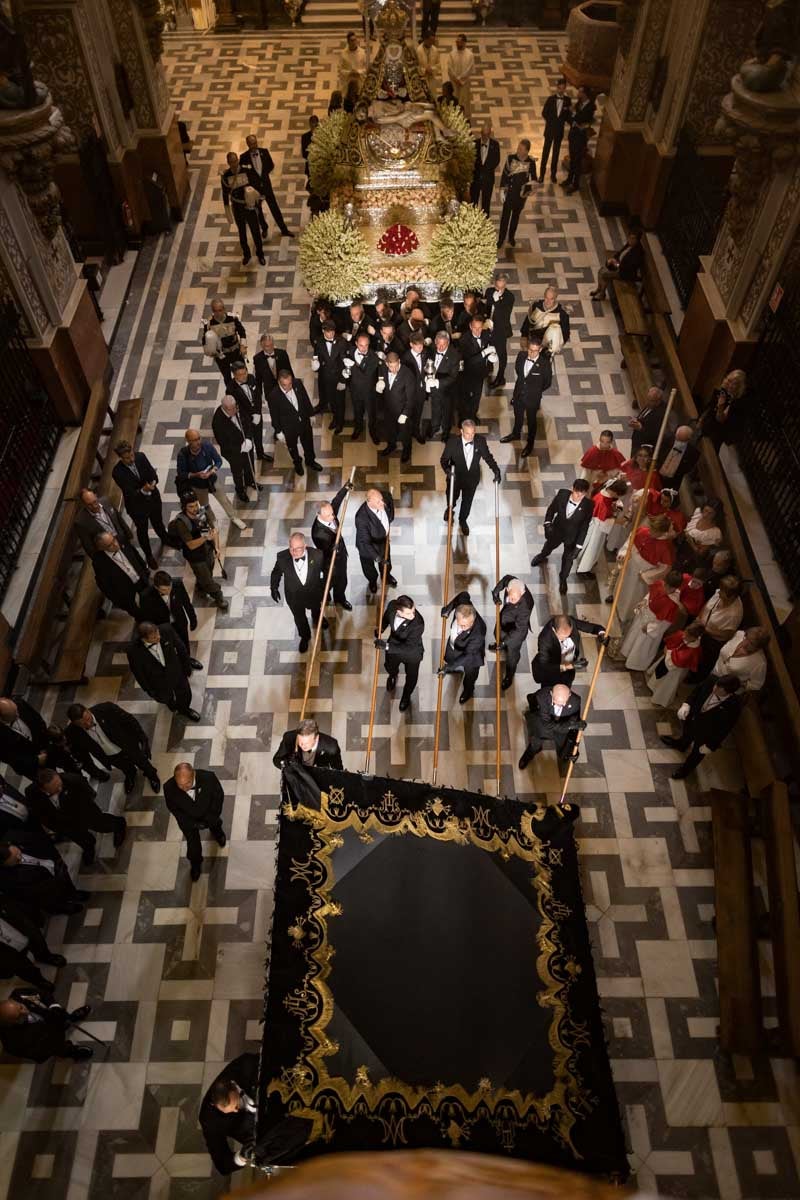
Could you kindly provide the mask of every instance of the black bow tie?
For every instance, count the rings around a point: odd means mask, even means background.
[[[305,562],[305,555],[295,559],[295,563]]]

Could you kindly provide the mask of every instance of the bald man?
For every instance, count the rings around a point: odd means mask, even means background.
[[[295,532],[290,536],[288,549],[279,551],[270,578],[271,595],[275,603],[280,603],[280,587],[283,582],[284,598],[292,613],[300,640],[299,649],[301,654],[308,650],[311,637],[311,631],[306,613],[310,611],[315,627],[319,620],[324,588],[324,561],[322,551],[316,548],[307,547],[303,533]],[[323,618],[322,629],[329,627],[327,620]]]
[[[253,462],[254,451],[253,430],[250,412],[244,407],[239,406],[233,396],[225,394],[212,419],[212,431],[223,456],[228,462],[234,482],[238,499],[245,503],[249,500],[248,489],[260,491],[262,486],[255,479]]]
[[[121,544],[127,544],[131,539],[131,532],[121,514],[104,498],[99,496],[89,488],[82,488],[79,494],[79,506],[75,519],[75,528],[84,551],[90,556],[94,551],[94,540],[99,533],[110,533],[115,535]]]
[[[383,569],[387,535],[394,517],[394,504],[391,494],[373,487],[367,493],[366,499],[359,508],[355,516],[356,545],[360,558],[363,573],[367,580],[369,593],[376,594],[378,589],[378,568]],[[388,586],[397,586],[397,581],[391,573],[391,556],[389,553],[387,581]]]
[[[693,440],[694,432],[691,427],[683,425],[676,428],[671,445],[668,437],[664,439],[657,468],[663,483],[677,490],[685,477],[695,468],[700,456],[699,451]]]
[[[492,592],[493,602],[502,604],[500,615],[500,636],[499,649],[505,650],[506,658],[505,670],[501,686],[504,691],[511,685],[519,662],[521,651],[530,630],[530,618],[534,603],[532,594],[522,581],[506,574],[495,586]],[[492,642],[488,649],[493,652],[497,650],[499,644]]]
[[[519,769],[523,770],[543,748],[544,741],[554,741],[559,762],[564,762],[573,757],[575,736],[578,731],[586,728],[586,722],[580,717],[581,705],[580,697],[564,684],[558,684],[552,687],[547,686],[540,688],[538,692],[528,695],[529,711],[526,715],[529,739],[528,744],[518,763]]]
[[[326,578],[336,545],[336,558],[332,578],[332,594],[334,603],[341,606],[345,611],[352,611],[352,605],[346,597],[348,577],[348,555],[343,536],[339,536],[338,545],[336,540],[339,529],[339,521],[338,514],[344,498],[354,486],[349,480],[336,494],[331,501],[323,501],[320,505],[311,530],[311,537],[315,547],[323,553],[323,568]]]
[[[18,988],[13,991],[10,998],[0,1003],[0,1040],[6,1053],[41,1063],[52,1057],[82,1060],[92,1058],[92,1048],[70,1042],[66,1035],[69,1024],[80,1022],[90,1014],[91,1008],[87,1005],[70,1012],[35,988]]]
[[[182,762],[175,767],[172,777],[164,782],[164,797],[168,810],[175,818],[186,840],[191,879],[195,881],[200,877],[203,859],[200,832],[207,828],[220,847],[225,847],[227,839],[221,822],[224,794],[222,786],[214,773],[210,770],[196,769],[190,763]]]
[[[121,545],[116,536],[110,533],[100,533],[95,538],[92,562],[97,587],[114,607],[128,612],[132,617],[137,618],[139,595],[149,585],[149,574],[144,560],[131,542]]]
[[[176,487],[179,497],[191,491],[203,507],[207,506],[211,495],[236,526],[241,529],[246,528],[245,523],[237,516],[232,503],[219,484],[218,472],[223,468],[222,458],[210,440],[203,439],[199,430],[190,427],[184,434],[185,444],[177,453]]]
[[[0,762],[6,763],[18,774],[32,779],[38,769],[46,764],[48,741],[47,724],[38,712],[19,695],[0,698]]]

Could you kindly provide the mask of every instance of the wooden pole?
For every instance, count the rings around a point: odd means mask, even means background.
[[[447,606],[450,586],[454,492],[455,472],[451,466],[448,484],[448,520],[445,571],[443,579],[443,598],[442,607]],[[435,787],[437,780],[443,685],[444,675],[439,674],[438,681],[434,739],[432,782]],[[447,617],[443,617],[441,627],[441,638],[439,668],[440,672],[444,664],[447,635]]]
[[[500,796],[501,784],[501,690],[500,657],[501,624],[500,619],[501,607],[499,599],[495,602],[495,645],[496,679],[495,683],[496,699],[496,761],[495,765],[496,779],[496,794]],[[499,481],[495,479],[495,576],[496,584],[500,579],[500,532],[499,509]]]
[[[625,557],[618,577],[606,626],[606,633],[610,629],[615,618],[622,586],[632,553],[635,535],[641,523],[646,505],[650,484],[676,395],[676,389],[672,388],[653,454],[629,536]],[[582,719],[587,720],[606,648],[604,643],[600,647],[582,713]],[[571,759],[568,765],[561,796],[558,803],[563,806],[573,771],[574,763]],[[584,732],[579,729],[575,743],[575,751],[577,752]]]
[[[318,649],[326,605],[336,561],[336,557],[350,494],[349,489],[343,503],[340,515],[338,517],[338,526],[332,554],[326,578],[320,612],[315,631],[314,641],[311,653],[307,663],[306,678],[303,700],[300,716],[300,721],[304,720],[310,690],[313,668]],[[351,468],[349,483],[353,483],[356,467]]]
[[[369,774],[377,691],[380,663],[380,649],[376,646],[375,653],[370,713],[364,769],[364,773]],[[386,536],[384,547],[384,561],[381,580],[381,589],[377,622],[379,636],[380,633],[380,623],[384,610],[391,534],[389,525]]]

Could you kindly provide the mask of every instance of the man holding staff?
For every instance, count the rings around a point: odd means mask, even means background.
[[[453,505],[460,496],[459,525],[460,532],[465,536],[469,534],[468,518],[481,474],[480,461],[484,460],[492,471],[496,483],[501,480],[501,472],[489,449],[486,437],[476,433],[475,420],[465,419],[461,425],[461,433],[448,439],[439,463],[447,474],[452,469],[455,474],[453,494]],[[449,504],[444,511],[444,521],[449,519]]]
[[[288,549],[278,552],[271,576],[270,585],[272,598],[276,603],[280,602],[280,585],[283,580],[285,600],[292,613],[300,640],[299,649],[301,654],[307,652],[311,636],[311,632],[306,614],[310,610],[315,625],[319,620],[324,587],[323,557],[322,550],[307,548],[304,534],[296,532],[290,536]],[[328,628],[328,620],[322,619],[322,628]]]
[[[387,689],[391,694],[395,689],[400,666],[405,664],[405,682],[399,706],[401,713],[409,708],[412,695],[417,685],[420,664],[424,655],[423,640],[424,620],[415,608],[413,600],[407,596],[400,596],[389,603],[384,613],[380,627],[380,634],[388,627],[389,635],[387,639],[376,637],[375,647],[386,651],[385,666],[387,673]]]
[[[391,494],[372,487],[355,515],[356,545],[360,558],[361,566],[371,594],[376,594],[378,589],[378,567],[383,568],[387,534],[394,517],[394,506]],[[389,556],[387,567],[387,585],[397,586],[397,581],[391,573],[391,560]]]
[[[442,618],[454,615],[447,641],[443,666],[439,668],[438,674],[463,673],[463,687],[458,703],[463,704],[473,698],[475,683],[485,658],[486,624],[472,604],[468,592],[461,592],[456,595],[452,601],[441,609]]]
[[[494,653],[498,648],[506,650],[506,664],[501,686],[506,691],[511,685],[519,662],[521,651],[530,630],[530,618],[534,605],[533,596],[525,584],[520,580],[506,574],[496,585],[492,592],[492,597],[495,604],[501,603],[501,595],[505,592],[500,613],[500,643],[490,643],[489,650]]]
[[[338,515],[343,499],[353,488],[352,482],[348,481],[337,493],[330,502],[322,502],[312,525],[311,538],[315,546],[323,555],[323,568],[326,579],[335,548],[336,560],[332,577],[332,592],[334,604],[340,605],[345,611],[352,611],[352,604],[346,599],[346,593],[348,578],[348,555],[346,546],[341,534],[337,545],[336,539],[339,526]]]

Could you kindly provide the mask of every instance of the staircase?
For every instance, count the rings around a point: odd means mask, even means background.
[[[360,31],[363,23],[354,0],[308,0],[301,17],[301,28],[327,30]],[[439,24],[440,33],[458,28],[467,29],[476,25],[470,0],[443,0]],[[417,29],[420,29],[421,4],[418,13]]]

